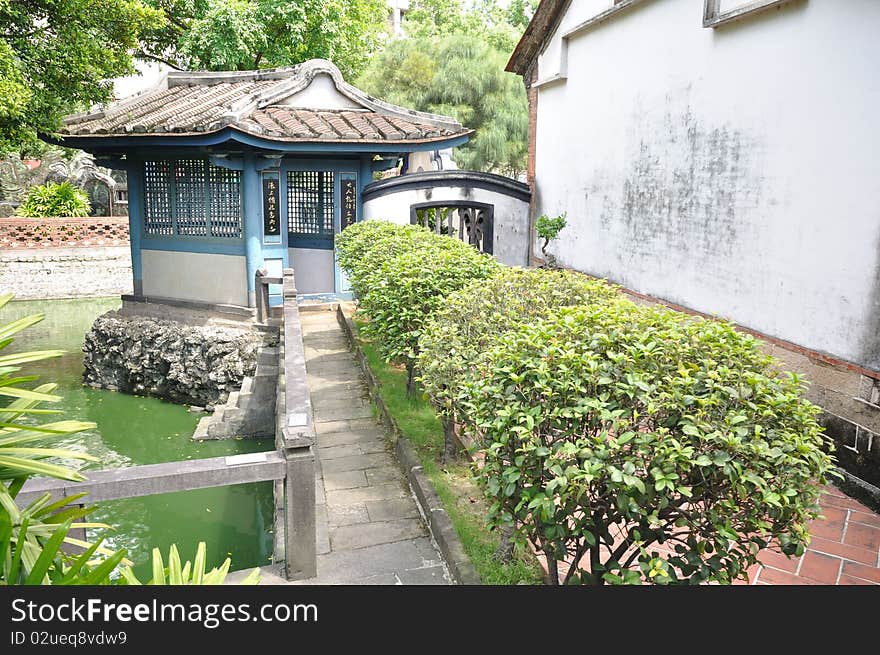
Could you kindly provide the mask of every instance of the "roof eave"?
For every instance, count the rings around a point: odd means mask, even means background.
[[[506,71],[521,75],[525,74],[532,63],[542,50],[547,39],[552,35],[571,0],[541,0],[523,34],[510,57],[505,68]]]
[[[132,148],[141,145],[147,147],[153,146],[166,147],[166,143],[157,143],[157,141],[173,141],[174,145],[185,146],[219,145],[229,141],[242,141],[235,138],[235,134],[240,135],[248,141],[258,142],[265,147],[270,147],[274,144],[302,147],[313,147],[318,150],[329,145],[336,149],[347,146],[356,149],[360,146],[379,146],[395,148],[402,146],[426,146],[435,145],[439,148],[454,147],[466,143],[474,132],[471,128],[454,134],[412,139],[316,139],[312,138],[278,137],[262,134],[255,134],[234,126],[228,126],[220,130],[209,132],[145,133],[105,134],[61,134],[52,136],[50,141],[68,147],[76,147],[87,150],[91,147],[99,146],[103,148]],[[198,142],[210,140],[209,144]]]

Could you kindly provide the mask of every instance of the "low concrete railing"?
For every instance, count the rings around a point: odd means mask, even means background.
[[[88,479],[82,482],[69,482],[42,478],[30,479],[15,500],[20,504],[30,503],[46,491],[57,497],[68,497],[87,492],[89,502],[105,501],[222,486],[283,479],[285,474],[284,460],[280,453],[272,451],[244,455],[209,458],[86,472]]]
[[[284,457],[287,469],[283,487],[285,519],[284,549],[286,554],[286,575],[288,579],[302,579],[317,575],[316,554],[316,473],[313,447],[316,441],[314,421],[306,375],[305,358],[293,269],[283,269],[283,324],[281,337],[278,390],[276,397],[276,446]]]
[[[283,277],[269,276],[265,268],[261,268],[256,271],[255,278],[255,291],[256,319],[258,323],[266,323],[271,314],[269,287],[272,284],[283,284]]]

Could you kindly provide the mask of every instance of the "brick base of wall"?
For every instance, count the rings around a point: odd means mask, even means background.
[[[13,292],[18,300],[106,296],[129,294],[133,293],[130,250],[129,246],[113,247],[89,247],[0,250],[0,294]]]

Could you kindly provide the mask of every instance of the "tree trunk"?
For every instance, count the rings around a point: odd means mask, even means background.
[[[444,446],[441,459],[441,463],[446,464],[452,463],[458,459],[458,449],[457,444],[454,438],[454,421],[450,418],[445,416],[441,418],[441,423],[443,427],[444,437]]]
[[[546,581],[548,585],[555,586],[559,586],[558,564],[552,552],[546,552],[548,573]]]
[[[514,543],[513,536],[514,530],[513,526],[506,526],[500,529],[500,541],[495,553],[495,559],[503,563],[508,563],[512,560],[514,552]]]
[[[407,375],[406,394],[407,398],[414,398],[414,368],[415,364],[412,360],[408,360],[406,365]]]

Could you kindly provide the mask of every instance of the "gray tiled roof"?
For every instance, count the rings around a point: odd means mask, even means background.
[[[213,73],[172,73],[155,89],[130,99],[111,104],[100,111],[67,117],[61,135],[73,137],[97,137],[204,134],[228,128],[278,141],[397,142],[427,142],[468,134],[468,130],[452,118],[410,110],[385,103],[345,83],[335,66],[324,60],[313,60],[292,68],[245,72]],[[308,87],[317,74],[328,74],[349,107],[329,109],[292,106],[286,101]]]

